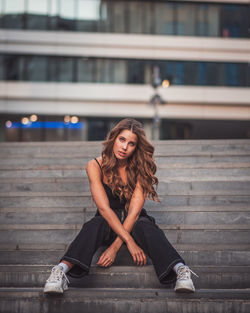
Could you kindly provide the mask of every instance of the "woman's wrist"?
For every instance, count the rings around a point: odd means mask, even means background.
[[[114,252],[118,252],[118,251],[120,248],[123,242],[122,241],[118,236],[115,241],[111,244],[111,247],[116,251]]]

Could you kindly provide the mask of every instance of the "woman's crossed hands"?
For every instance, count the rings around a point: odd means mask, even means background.
[[[145,265],[147,260],[144,251],[136,244],[134,240],[132,240],[127,243],[127,247],[132,257],[134,262],[139,266],[141,266]],[[117,252],[117,251],[112,245],[106,249],[102,254],[99,259],[97,263],[98,266],[104,267],[108,267],[112,265],[115,259]]]

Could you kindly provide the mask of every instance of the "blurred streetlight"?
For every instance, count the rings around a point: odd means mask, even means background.
[[[170,81],[166,79],[162,81],[161,77],[160,76],[160,71],[158,66],[154,66],[153,69],[152,81],[151,84],[154,89],[154,94],[151,98],[150,100],[150,104],[153,105],[154,110],[153,127],[153,140],[159,140],[160,136],[160,126],[161,122],[158,111],[158,105],[166,104],[166,101],[157,93],[157,89],[160,85],[164,88],[168,88],[170,85]]]

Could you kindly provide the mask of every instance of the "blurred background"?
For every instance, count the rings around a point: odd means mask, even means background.
[[[175,1],[143,0],[138,1],[102,0],[0,0],[0,141],[82,141],[103,140],[111,127],[121,119],[127,117],[134,117],[143,123],[148,137],[155,140],[178,139],[241,139],[250,138],[250,0]]]

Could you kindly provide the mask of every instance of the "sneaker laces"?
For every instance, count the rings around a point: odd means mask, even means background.
[[[69,283],[69,281],[66,275],[60,267],[56,266],[55,265],[52,269],[50,277],[48,278],[46,282],[57,282],[64,278],[66,279],[67,283]]]
[[[197,277],[199,277],[196,273],[191,270],[188,266],[181,266],[180,268],[179,266],[177,279],[181,279],[185,280],[186,279],[190,279],[190,272],[196,276]]]

